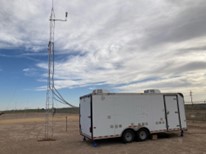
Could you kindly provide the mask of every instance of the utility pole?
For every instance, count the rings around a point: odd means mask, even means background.
[[[192,91],[190,90],[191,103],[193,106],[193,100]]]

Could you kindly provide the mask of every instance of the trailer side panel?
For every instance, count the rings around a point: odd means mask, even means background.
[[[95,140],[108,138],[121,137],[124,131],[128,129],[132,129],[137,135],[137,131],[141,129],[147,129],[149,133],[154,133],[174,131],[182,131],[187,129],[186,122],[184,106],[184,99],[182,94],[176,93],[160,93],[156,94],[130,93],[93,93],[88,95],[87,95],[80,98],[80,133],[84,136],[92,140]]]
[[[92,95],[87,95],[89,96],[82,97],[80,100],[80,133],[84,136],[90,139],[92,139],[92,128],[91,130],[92,124]]]
[[[181,128],[181,119],[179,119],[179,107],[178,109],[179,104],[178,100],[177,95],[165,95],[164,98],[165,107],[167,123],[167,128],[168,130],[172,130],[177,128]]]

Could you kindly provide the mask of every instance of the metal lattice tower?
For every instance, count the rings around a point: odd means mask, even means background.
[[[45,125],[45,134],[44,139],[47,140],[53,139],[53,124],[54,110],[55,112],[54,105],[54,100],[58,100],[55,97],[59,98],[62,102],[63,100],[66,102],[63,98],[58,92],[55,87],[54,82],[54,74],[55,70],[54,57],[54,39],[55,25],[55,21],[67,21],[67,11],[65,17],[65,19],[64,20],[60,19],[55,19],[55,16],[53,4],[53,0],[52,1],[52,6],[51,13],[49,21],[50,21],[50,34],[48,48],[48,76],[47,83],[46,102],[46,106]]]

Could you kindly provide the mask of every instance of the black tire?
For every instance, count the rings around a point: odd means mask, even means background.
[[[149,135],[149,133],[147,129],[140,129],[137,133],[137,139],[140,141],[144,141],[148,139]]]
[[[122,135],[122,139],[124,143],[129,143],[134,141],[135,135],[134,131],[130,130],[125,130],[123,134]]]

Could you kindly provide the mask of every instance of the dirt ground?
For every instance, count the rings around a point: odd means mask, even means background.
[[[91,142],[87,141],[83,141],[79,133],[79,119],[78,115],[56,114],[54,120],[54,137],[57,141],[43,141],[39,142],[38,140],[44,137],[44,119],[45,115],[41,113],[20,113],[16,114],[5,114],[0,116],[0,154],[44,154],[48,153],[51,154],[107,154],[135,154],[139,153],[144,154],[161,154],[176,153],[189,154],[187,153],[196,154],[206,154],[206,122],[202,122],[188,121],[188,130],[183,137],[179,137],[178,134],[162,135],[157,139],[153,140],[150,139],[146,141],[142,142],[135,142],[127,144],[123,144],[120,139],[101,140],[97,142],[98,146],[97,147],[93,147]],[[66,115],[68,118],[68,127],[66,132]]]

